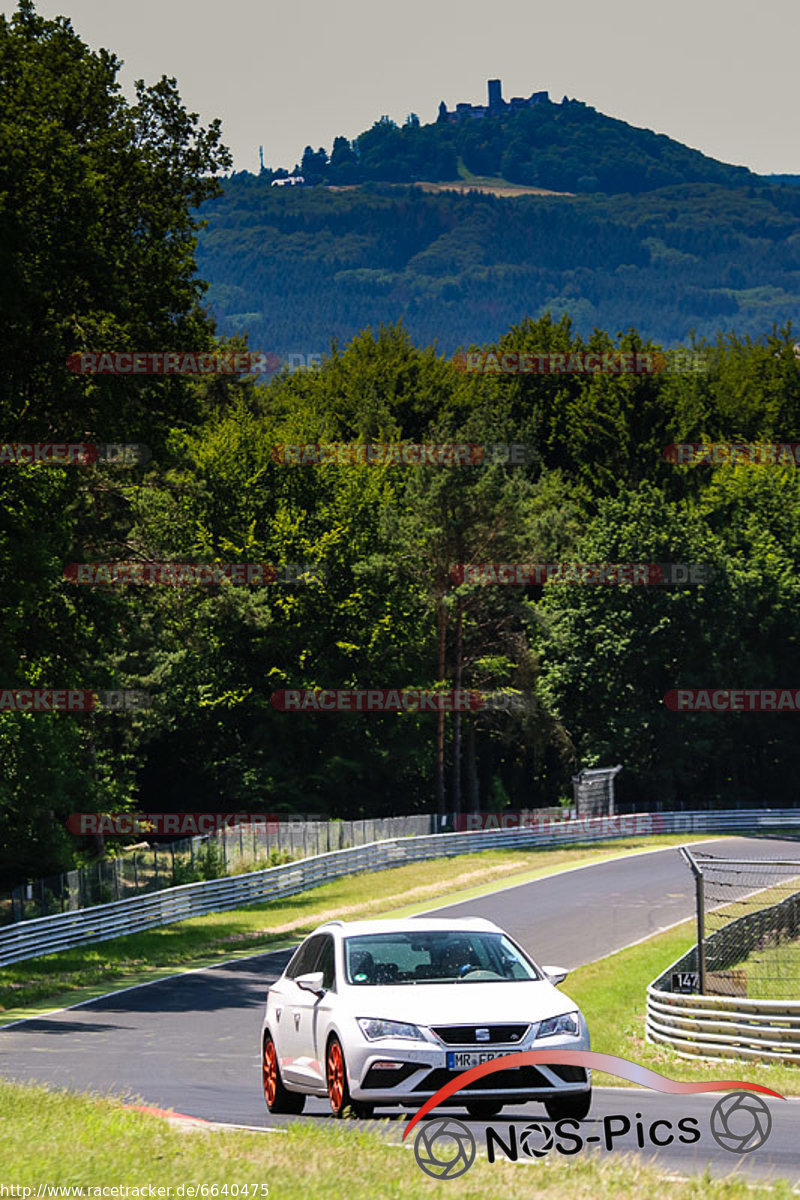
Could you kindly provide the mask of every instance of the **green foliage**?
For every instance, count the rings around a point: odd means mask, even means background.
[[[94,52],[77,37],[67,19],[46,20],[25,0],[11,19],[0,16],[0,72],[4,90],[0,116],[0,426],[3,442],[145,442],[157,458],[171,429],[198,419],[195,393],[180,380],[100,379],[72,375],[66,368],[67,355],[87,349],[212,348],[213,327],[201,304],[203,285],[196,277],[193,259],[197,223],[192,210],[217,190],[213,174],[231,165],[214,122],[206,132],[181,106],[174,79],[137,87],[135,104],[124,102],[115,79],[120,63],[106,51]],[[120,594],[78,598],[62,576],[69,561],[124,555],[130,499],[143,475],[112,468],[4,467],[0,475],[0,570],[4,637],[0,651],[0,687],[92,688],[137,686],[145,642],[135,610]],[[26,878],[69,867],[73,849],[63,821],[72,811],[122,808],[131,801],[146,719],[99,712],[83,715],[1,712],[0,746],[4,768],[0,782],[0,877]]]
[[[662,700],[672,687],[794,687],[800,679],[800,485],[795,467],[673,466],[662,452],[673,441],[800,441],[800,378],[791,329],[769,319],[793,296],[800,192],[794,186],[741,189],[731,179],[669,187],[643,197],[514,200],[426,195],[408,187],[274,196],[264,179],[236,176],[222,199],[208,199],[200,270],[217,278],[223,317],[262,314],[237,326],[267,349],[317,351],[322,328],[333,336],[322,369],[270,380],[81,378],[65,370],[66,355],[79,349],[208,348],[217,344],[193,261],[197,209],[228,162],[215,125],[202,132],[168,80],[140,89],[132,106],[119,97],[114,56],[89,51],[64,19],[45,21],[26,2],[11,20],[0,19],[0,68],[8,84],[0,122],[0,410],[4,440],[146,441],[155,456],[146,468],[4,466],[0,475],[0,687],[139,687],[151,693],[153,707],[136,713],[0,713],[0,878],[5,883],[58,871],[104,847],[68,836],[65,817],[79,811],[198,809],[369,817],[471,805],[547,806],[561,802],[577,766],[623,761],[618,794],[625,803],[793,804],[800,759],[794,714],[672,714]],[[440,355],[459,343],[536,353],[658,349],[646,332],[657,318],[678,337],[696,313],[703,317],[705,375],[462,375]],[[558,561],[711,563],[717,574],[704,587],[487,586],[453,577],[455,564]],[[67,562],[129,560],[311,564],[320,574],[297,585],[77,588],[63,578]],[[427,713],[288,713],[272,703],[280,689],[455,688],[523,693],[525,706],[436,718]],[[527,466],[283,465],[273,446],[324,441],[525,443]],[[450,147],[467,169],[495,170],[493,146],[449,144],[457,128],[384,121],[349,147],[338,139],[326,169],[352,170],[388,146]],[[569,311],[587,301],[613,318],[596,328],[543,312],[554,297]],[[580,140],[600,128],[591,112],[561,106],[558,119]],[[739,303],[759,337],[715,332]],[[195,873],[215,879],[225,867],[209,842]],[[437,348],[419,349],[420,330],[442,332]],[[387,325],[374,318],[406,308],[407,322]],[[520,137],[512,146],[522,165],[532,142]]]
[[[205,844],[196,854],[195,865],[200,880],[208,880],[220,878],[226,874],[224,854],[217,839],[211,838]]]
[[[327,352],[333,339],[343,344],[364,329],[401,317],[415,345],[436,344],[440,353],[452,354],[460,346],[494,341],[525,319],[568,311],[578,332],[588,340],[595,329],[628,330],[633,321],[643,334],[670,344],[687,342],[691,332],[712,342],[723,327],[756,337],[796,312],[798,303],[800,188],[769,185],[748,189],[721,181],[683,183],[636,195],[500,197],[476,192],[430,194],[414,187],[375,183],[344,192],[322,188],[271,188],[262,178],[241,174],[226,182],[224,195],[201,206],[209,225],[200,235],[198,259],[202,275],[212,283],[208,295],[222,328],[230,334],[248,328],[252,345],[280,354]]]

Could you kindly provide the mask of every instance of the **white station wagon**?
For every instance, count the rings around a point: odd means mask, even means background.
[[[265,1100],[271,1113],[301,1113],[307,1096],[328,1097],[333,1115],[372,1116],[375,1107],[417,1107],[460,1072],[503,1055],[536,1048],[590,1049],[586,1020],[574,1003],[556,987],[568,974],[562,967],[538,967],[512,938],[492,922],[481,918],[445,919],[410,918],[405,920],[333,921],[320,926],[297,949],[282,976],[268,989],[261,1043]],[[574,1065],[538,1065],[499,1070],[475,1081],[447,1103],[464,1106],[473,1117],[489,1119],[510,1103],[543,1102],[550,1119],[585,1119],[591,1104],[591,1073]]]

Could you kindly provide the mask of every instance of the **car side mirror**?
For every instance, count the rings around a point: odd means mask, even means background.
[[[569,973],[568,969],[558,966],[548,965],[550,966],[542,966],[541,969],[550,983],[556,986],[562,983],[567,977]]]
[[[318,995],[323,995],[326,989],[323,985],[324,976],[322,972],[314,972],[297,976],[294,981],[299,988]]]

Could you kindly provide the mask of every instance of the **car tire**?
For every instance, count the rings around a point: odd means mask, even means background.
[[[588,1115],[591,1107],[592,1099],[592,1089],[585,1092],[551,1099],[545,1101],[545,1107],[549,1119],[555,1121],[565,1119],[570,1119],[578,1121],[584,1120]]]
[[[477,1100],[464,1103],[467,1111],[470,1116],[476,1119],[488,1120],[498,1115],[502,1110],[504,1106],[501,1101],[483,1100]]]
[[[263,1083],[266,1106],[271,1114],[299,1114],[303,1112],[306,1096],[302,1093],[292,1092],[285,1087],[281,1077],[275,1045],[272,1036],[268,1033],[264,1040],[263,1069]]]
[[[363,1119],[372,1118],[374,1105],[363,1102],[355,1101],[351,1098],[347,1078],[347,1070],[343,1051],[338,1038],[334,1035],[329,1039],[326,1055],[326,1081],[332,1116],[340,1120],[348,1110],[353,1117]]]

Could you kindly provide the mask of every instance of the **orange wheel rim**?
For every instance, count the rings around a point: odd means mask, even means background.
[[[337,1111],[341,1107],[344,1091],[344,1073],[342,1053],[338,1042],[333,1042],[328,1053],[328,1086],[330,1099],[333,1110]]]
[[[264,1062],[264,1090],[267,1103],[270,1105],[274,1103],[277,1087],[277,1063],[274,1045],[272,1041],[268,1040],[265,1047]]]

